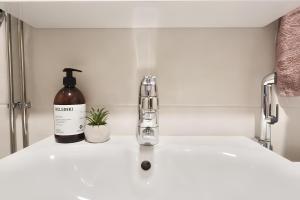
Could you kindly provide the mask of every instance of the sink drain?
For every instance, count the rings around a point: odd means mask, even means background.
[[[143,161],[141,164],[141,168],[146,171],[150,169],[151,168],[151,164],[150,161]]]

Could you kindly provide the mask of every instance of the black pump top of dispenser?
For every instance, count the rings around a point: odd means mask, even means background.
[[[82,71],[77,69],[71,68],[65,68],[64,67],[63,72],[66,72],[66,75],[63,79],[63,85],[66,87],[75,87],[76,83],[76,79],[77,78],[73,77],[73,71],[79,72],[83,72]]]

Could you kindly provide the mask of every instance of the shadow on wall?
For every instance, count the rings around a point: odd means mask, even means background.
[[[286,108],[285,111],[288,118],[287,120],[285,138],[284,142],[285,144],[284,153],[283,155],[289,159],[293,161],[300,161],[300,137],[299,133],[300,127],[299,118],[300,108]]]
[[[282,113],[285,119],[281,119],[286,121],[285,122],[285,127],[282,129],[284,137],[283,142],[283,147],[282,154],[287,158],[292,161],[300,161],[300,123],[299,119],[300,109],[299,105],[300,99],[299,97],[289,97],[287,98],[283,97],[279,97],[279,101],[284,113]]]

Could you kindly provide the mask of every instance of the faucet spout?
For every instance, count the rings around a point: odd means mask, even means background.
[[[139,116],[137,136],[137,140],[140,145],[150,145],[150,146],[154,145],[158,143],[158,133],[159,133],[158,114],[159,109],[158,94],[156,80],[156,76],[145,76],[142,81],[140,86],[139,97]]]

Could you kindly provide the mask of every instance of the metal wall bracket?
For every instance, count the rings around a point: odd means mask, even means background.
[[[21,102],[17,102],[16,104],[15,102],[15,108],[18,107],[16,108],[23,109],[27,109],[31,108],[31,102],[27,102],[25,103]]]

